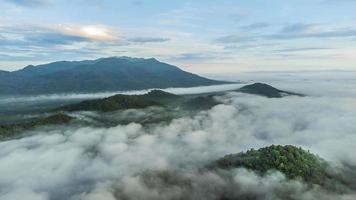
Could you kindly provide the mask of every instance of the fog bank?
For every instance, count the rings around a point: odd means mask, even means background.
[[[225,195],[226,199],[296,199],[300,200],[333,199],[356,199],[356,193],[352,191],[345,193],[326,191],[317,186],[311,186],[297,181],[287,180],[281,173],[273,173],[262,177],[244,169],[219,172],[199,171],[207,164],[227,154],[240,152],[252,148],[258,148],[274,144],[293,144],[310,150],[336,165],[356,166],[356,159],[352,150],[356,139],[356,102],[352,92],[347,93],[339,87],[344,82],[336,82],[332,89],[344,94],[340,96],[319,94],[306,97],[287,97],[279,99],[272,99],[239,93],[231,92],[219,98],[221,104],[195,115],[177,118],[167,124],[159,124],[148,127],[135,123],[108,128],[65,126],[55,129],[37,129],[32,131],[33,135],[25,138],[0,142],[0,199],[21,199],[38,200],[81,199],[85,200],[114,199],[217,199]],[[292,91],[303,89],[304,80],[300,80],[295,86]],[[310,88],[319,84],[310,82]]]

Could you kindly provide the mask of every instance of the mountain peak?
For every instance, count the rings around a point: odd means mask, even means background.
[[[134,57],[124,56],[113,56],[111,57],[107,57],[96,59],[99,60],[125,60],[134,62],[139,61],[158,61],[157,59],[153,57],[149,58]]]
[[[286,91],[283,91],[276,88],[267,84],[263,83],[256,83],[248,85],[247,85],[235,91],[245,93],[258,95],[263,96],[270,98],[280,98],[286,95],[292,95],[303,96],[303,95]]]
[[[167,92],[160,90],[155,89],[153,90],[152,90],[146,94],[145,95],[145,96],[155,98],[175,98],[179,96],[168,92]]]
[[[205,86],[209,85],[222,84],[227,82],[211,80],[182,70],[175,66],[161,62],[154,58],[133,58],[132,57],[110,57],[93,60],[75,61],[62,61],[46,64],[34,66],[29,66],[21,70],[9,73],[10,74],[1,73],[2,79],[0,79],[0,94],[42,94],[65,93],[84,93],[99,92],[116,91],[139,90],[155,88],[184,87]]]

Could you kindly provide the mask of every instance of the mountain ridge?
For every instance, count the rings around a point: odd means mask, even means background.
[[[12,72],[5,72],[0,74],[2,78],[0,81],[0,94],[22,94],[29,95],[63,93],[83,93],[98,92],[138,90],[154,88],[183,87],[188,87],[214,85],[227,83],[227,82],[208,79],[192,73],[184,71],[176,66],[161,62],[154,58],[150,58],[112,57],[107,57],[94,60],[72,61],[61,61],[35,66],[29,65],[20,70]]]
[[[54,110],[61,111],[101,111],[105,112],[118,110],[133,109],[137,109],[146,108],[152,106],[164,106],[167,101],[173,101],[183,97],[166,92],[159,90],[153,90],[145,94],[139,95],[130,95],[118,94],[105,98],[91,100],[87,100],[77,103],[62,106]]]
[[[259,82],[244,86],[234,91],[239,92],[250,94],[262,96],[269,98],[280,98],[284,96],[305,96],[302,94],[297,93],[281,90],[276,88],[270,85],[264,83],[260,83]]]

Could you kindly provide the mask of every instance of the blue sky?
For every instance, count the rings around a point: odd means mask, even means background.
[[[15,70],[30,64],[37,64],[60,60],[70,60],[93,59],[100,57],[115,56],[153,57],[171,63],[190,71],[203,74],[226,73],[235,73],[243,71],[296,70],[326,70],[330,69],[349,70],[356,70],[356,0],[350,0],[209,0],[91,0],[0,0],[0,70]]]

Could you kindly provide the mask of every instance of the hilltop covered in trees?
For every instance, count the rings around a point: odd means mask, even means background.
[[[225,169],[242,167],[253,170],[262,174],[263,174],[271,170],[276,170],[285,174],[288,178],[293,179],[299,178],[307,182],[319,183],[321,184],[327,176],[327,169],[328,165],[326,161],[315,155],[301,148],[290,145],[283,146],[281,145],[273,145],[268,147],[262,148],[257,150],[253,149],[241,153],[228,155],[218,160],[212,164],[212,168],[221,168]]]

